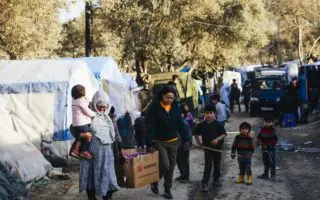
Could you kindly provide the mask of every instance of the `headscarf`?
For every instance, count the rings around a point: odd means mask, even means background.
[[[111,104],[110,106],[110,99],[109,97],[104,91],[100,90],[96,92],[93,97],[92,102],[93,106],[93,110],[98,113],[100,113],[97,109],[97,105],[102,105],[107,106],[106,111],[102,114],[107,114],[109,113],[112,106]]]

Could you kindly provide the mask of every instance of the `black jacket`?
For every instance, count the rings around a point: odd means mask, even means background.
[[[230,96],[235,97],[240,97],[240,89],[238,87],[237,83],[232,83],[230,87]]]
[[[168,114],[165,109],[161,107],[159,100],[155,100],[150,107],[147,114],[146,121],[147,128],[146,143],[147,146],[151,146],[153,140],[166,141],[173,139],[178,137],[178,133],[179,133],[183,141],[192,141],[187,131],[182,118],[181,117],[180,107],[177,101],[174,101],[171,107],[171,110]]]

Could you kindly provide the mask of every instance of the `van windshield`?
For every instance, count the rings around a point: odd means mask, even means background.
[[[258,79],[258,81],[257,79],[255,83],[254,86],[255,84],[255,89],[260,90],[280,90],[284,88],[284,85],[282,80],[276,79]]]

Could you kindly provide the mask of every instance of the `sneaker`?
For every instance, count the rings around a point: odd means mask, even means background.
[[[209,190],[208,184],[203,184],[202,187],[202,191],[204,192],[208,192]]]
[[[213,182],[213,186],[217,187],[221,187],[222,185],[219,180],[220,179],[215,179]]]
[[[265,173],[261,175],[256,178],[263,179],[268,179],[268,177],[269,179],[268,174],[265,174]]]
[[[152,183],[151,186],[151,191],[155,194],[159,194],[158,183]]]
[[[276,179],[276,175],[272,174],[274,175],[271,175],[271,178],[274,182]]]
[[[179,181],[184,178],[181,176],[178,177],[174,179],[177,181]]]
[[[164,195],[165,199],[173,199],[173,197],[169,188],[166,188],[164,191]]]
[[[93,157],[91,153],[87,151],[84,151],[80,153],[81,158],[88,159],[92,159]]]
[[[182,178],[178,181],[181,183],[188,183],[189,181],[189,179],[187,178]]]
[[[77,159],[80,159],[80,155],[79,151],[78,151],[75,149],[73,149],[70,153],[69,155]]]

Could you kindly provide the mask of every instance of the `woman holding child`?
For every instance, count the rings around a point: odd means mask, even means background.
[[[117,180],[114,167],[114,157],[112,148],[112,144],[115,140],[115,135],[113,123],[112,119],[108,115],[109,111],[111,107],[109,98],[106,93],[102,91],[98,91],[94,96],[92,102],[93,108],[97,115],[93,119],[91,125],[92,136],[93,135],[89,149],[93,156],[93,159],[87,160],[81,160],[80,165],[80,192],[86,190],[88,198],[88,200],[96,200],[95,196],[102,196],[104,200],[111,199],[112,193],[118,190]]]

